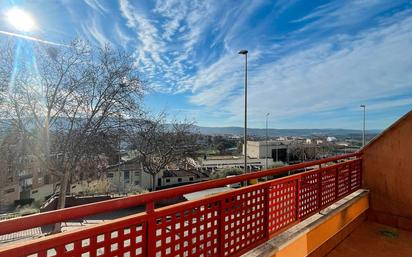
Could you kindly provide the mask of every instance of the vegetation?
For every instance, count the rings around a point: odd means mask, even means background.
[[[0,221],[18,217],[25,216],[37,213],[39,212],[39,208],[29,205],[27,206],[19,207],[18,206],[14,212],[4,214],[0,214]]]
[[[189,122],[173,122],[170,124],[166,124],[166,114],[162,114],[156,118],[139,120],[133,130],[130,134],[131,148],[137,151],[139,160],[141,161],[144,171],[152,176],[152,190],[156,190],[156,176],[157,174],[171,165],[178,166],[184,166],[187,157],[193,157],[198,149],[197,139],[197,135],[193,133],[193,124]]]
[[[243,170],[239,168],[226,168],[228,169],[217,170],[213,171],[210,176],[211,178],[216,179],[220,178],[224,178],[228,176],[239,175],[243,174]]]
[[[213,138],[213,144],[214,148],[218,150],[220,155],[226,154],[229,152],[228,149],[235,148],[237,147],[237,142],[234,140],[226,137],[220,136],[216,136],[214,137]]]
[[[276,162],[268,168],[273,169],[278,168],[283,167],[288,165],[280,161],[278,162]],[[278,178],[284,176],[282,175],[276,175],[272,176],[268,176],[267,179],[268,180],[270,180]]]
[[[279,161],[278,162],[274,162],[273,165],[270,166],[269,169],[273,169],[285,166],[286,166],[288,165],[283,162]]]
[[[1,106],[2,114],[6,119],[10,128],[14,128],[26,145],[30,148],[30,152],[45,169],[60,180],[60,188],[58,208],[64,208],[66,192],[79,164],[85,160],[94,160],[95,164],[110,142],[106,141],[106,135],[112,135],[114,130],[119,129],[120,119],[135,117],[140,114],[140,101],[143,91],[143,86],[130,54],[107,47],[99,48],[93,48],[81,41],[75,40],[67,47],[35,46],[28,50],[36,59],[36,63],[28,62],[26,56],[13,55],[13,48],[21,46],[10,44],[3,44],[0,53],[1,66],[0,81],[8,81],[8,90],[3,91]],[[17,63],[20,69],[13,69]]]
[[[100,179],[96,181],[91,185],[89,185],[83,193],[87,195],[106,194],[108,194],[111,190],[111,186],[109,181],[102,179]]]
[[[68,46],[26,45],[25,54],[17,55],[15,49],[23,52],[22,45],[12,41],[0,41],[0,113],[6,134],[2,142],[0,162],[4,168],[0,168],[1,183],[8,183],[7,178],[17,179],[18,173],[29,166],[44,174],[52,174],[55,182],[59,184],[59,193],[58,208],[64,208],[66,194],[69,190],[69,185],[78,181],[97,179],[96,175],[109,163],[120,163],[121,139],[128,142],[130,149],[136,151],[145,171],[153,176],[153,191],[155,187],[155,175],[171,165],[180,165],[197,150],[197,135],[193,133],[192,122],[175,122],[166,125],[166,116],[153,117],[142,111],[141,101],[145,88],[140,78],[132,54],[119,50],[115,50],[109,47],[93,47],[80,40],[75,40]],[[107,193],[110,186],[102,180],[87,193]],[[56,226],[55,231],[59,231],[61,226]]]
[[[336,146],[329,144],[316,145],[312,144],[307,145],[299,144],[292,144],[289,148],[289,153],[290,157],[289,158],[290,161],[295,161],[299,162],[319,159],[324,158],[324,157],[329,155],[334,152],[334,148],[336,148]]]

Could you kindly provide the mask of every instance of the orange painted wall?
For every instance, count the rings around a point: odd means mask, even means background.
[[[329,245],[330,250],[338,244],[343,238],[340,238],[339,233],[351,226],[352,222],[356,222],[358,224],[363,221],[364,217],[363,215],[367,210],[369,205],[368,194],[365,194],[350,205],[336,213],[330,216],[327,216],[325,220],[315,227],[309,227],[306,232],[296,238],[291,238],[284,246],[270,254],[260,255],[256,253],[249,254],[253,256],[290,257],[301,257],[308,256],[310,253],[312,257],[324,255],[326,249],[318,249],[328,243],[329,240],[334,239],[333,245]],[[353,225],[347,233],[348,234],[355,228]],[[356,219],[360,218],[360,220]]]
[[[371,217],[380,222],[408,229],[412,229],[412,111],[411,111],[363,149],[363,187],[370,189],[370,201]]]

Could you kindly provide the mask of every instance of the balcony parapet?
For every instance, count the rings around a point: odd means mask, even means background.
[[[43,226],[105,212],[109,212],[141,205],[146,205],[146,211],[81,229],[44,237],[20,244],[0,248],[0,257],[29,256],[64,256],[68,254],[74,256],[167,256],[238,256],[265,242],[292,226],[297,224],[353,192],[361,188],[362,175],[362,157],[358,153],[309,162],[222,179],[215,180],[118,199],[68,208],[0,222],[0,234],[5,234],[35,227]],[[155,208],[156,201],[198,191],[280,174],[309,167],[318,165],[318,169],[260,183],[218,194],[161,208]]]
[[[356,228],[358,224],[366,219],[366,212],[369,207],[369,199],[368,201],[369,190],[364,189],[360,189],[345,197],[289,229],[243,255],[245,257],[300,256],[324,256],[330,251],[344,238],[348,235]]]

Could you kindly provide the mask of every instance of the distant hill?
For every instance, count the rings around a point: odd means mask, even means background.
[[[268,129],[268,135],[271,136],[327,136],[347,136],[356,134],[358,135],[362,133],[362,130],[344,129],[272,129]],[[239,135],[239,136],[243,135],[243,127],[211,127],[195,126],[195,130],[202,134],[211,135],[225,135],[223,134]],[[256,136],[266,136],[266,129],[254,128],[248,128],[248,134]],[[367,130],[366,134],[377,134],[382,130]]]
[[[340,136],[359,135],[363,132],[361,130],[345,129],[277,129],[269,128],[268,131],[268,135],[272,137],[275,136],[300,136],[304,137],[313,136]],[[194,126],[194,131],[202,134],[209,135],[234,135],[243,136],[243,127],[216,127]],[[262,128],[248,128],[248,135],[262,137],[266,135],[266,129]],[[9,123],[7,119],[0,119],[0,139],[6,133],[9,127]],[[367,130],[366,133],[369,136],[373,136],[381,132],[382,130],[373,129],[375,130]],[[166,126],[171,126],[171,124],[166,124]],[[117,123],[117,120],[112,121]]]

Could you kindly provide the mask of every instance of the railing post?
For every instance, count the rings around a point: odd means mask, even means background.
[[[224,253],[225,249],[224,245],[225,239],[225,230],[224,226],[225,222],[224,220],[225,206],[225,198],[222,198],[219,202],[219,224],[218,243],[219,243],[218,256],[221,257],[225,256]]]
[[[299,215],[300,199],[299,201],[300,197],[300,188],[301,180],[301,176],[299,176],[296,180],[296,191],[297,189],[296,194],[296,202],[295,211],[296,221],[300,220],[299,219]]]
[[[322,206],[321,198],[322,196],[322,172],[319,172],[318,175],[318,190],[317,194],[318,202],[318,209],[319,211]]]
[[[339,167],[334,168],[336,169],[335,182],[335,200],[338,199],[338,192],[339,194],[338,186],[339,182],[338,184],[339,176]]]
[[[359,161],[360,164],[359,165],[360,179],[360,183],[359,188],[362,188],[363,182],[363,158],[360,158]]]
[[[353,167],[353,163],[348,163],[349,176],[348,177],[349,181],[348,190],[349,192],[347,193],[351,193],[353,189],[352,186],[352,175]]]
[[[147,222],[147,226],[146,231],[147,231],[146,235],[147,235],[146,241],[147,257],[156,256],[156,222],[154,210],[154,202],[150,202],[146,204],[146,213],[148,213],[149,214]]]
[[[271,184],[267,184],[269,185],[264,189],[265,191],[265,230],[266,236],[265,234],[266,240],[269,240],[270,234],[269,230],[270,230],[269,222],[270,218],[270,209],[269,211],[270,205],[270,192]]]

